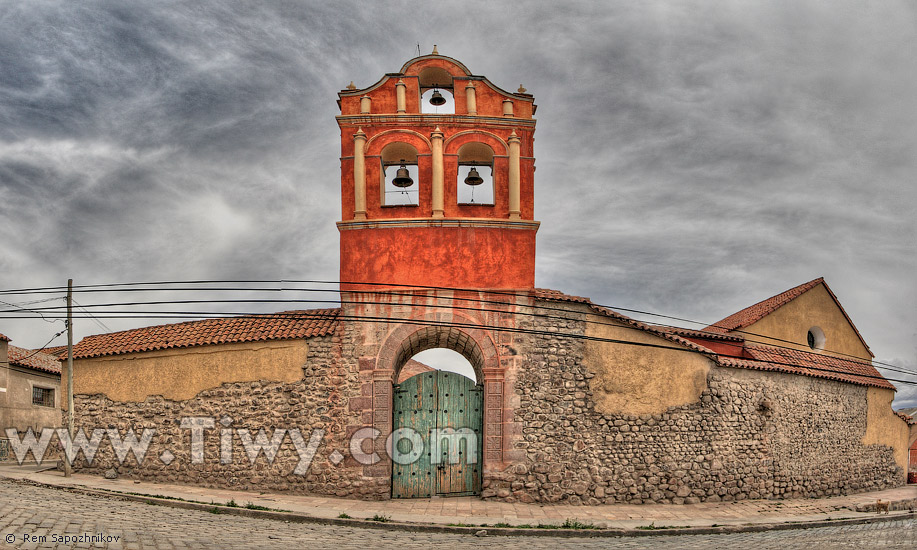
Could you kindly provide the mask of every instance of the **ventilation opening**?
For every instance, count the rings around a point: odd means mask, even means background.
[[[809,329],[807,333],[807,343],[810,349],[815,350],[823,350],[824,348],[826,339],[823,330],[816,326]]]

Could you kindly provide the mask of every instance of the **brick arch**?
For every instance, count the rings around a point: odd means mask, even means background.
[[[469,361],[475,372],[478,383],[482,383],[484,378],[484,369],[499,365],[499,357],[496,347],[490,338],[479,329],[436,325],[428,326],[402,325],[390,334],[381,348],[377,360],[377,367],[392,371],[393,383],[397,381],[402,368],[407,361],[417,353],[434,348],[445,348],[459,353]]]
[[[453,155],[457,154],[460,147],[468,143],[475,142],[483,143],[489,146],[493,150],[495,155],[508,155],[508,144],[504,139],[494,133],[478,129],[473,130],[465,130],[457,133],[447,138],[444,142],[444,155]]]
[[[384,131],[374,135],[368,139],[364,147],[365,154],[368,156],[376,156],[380,154],[382,149],[387,145],[394,142],[403,142],[412,145],[417,149],[419,154],[430,154],[431,150],[431,144],[430,139],[417,131],[405,129],[393,129]]]

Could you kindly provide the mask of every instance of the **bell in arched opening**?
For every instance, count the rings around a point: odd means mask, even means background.
[[[440,106],[446,104],[446,100],[440,92],[435,88],[434,91],[429,100],[430,104],[436,106]]]
[[[464,184],[471,186],[476,186],[482,184],[484,180],[479,174],[475,166],[471,166],[473,167],[469,171],[467,176],[464,180]]]
[[[392,184],[395,186],[403,189],[409,187],[414,183],[405,164],[401,164],[400,168],[397,170],[396,175],[392,180]]]

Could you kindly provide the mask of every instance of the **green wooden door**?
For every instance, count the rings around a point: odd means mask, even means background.
[[[393,431],[391,456],[393,461],[392,498],[429,497],[435,495],[468,495],[480,493],[482,476],[482,445],[483,389],[468,378],[452,372],[437,371],[419,374],[406,380],[396,387],[393,396]]]

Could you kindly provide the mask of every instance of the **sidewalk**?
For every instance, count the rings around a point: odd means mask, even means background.
[[[634,530],[651,526],[655,528],[757,527],[828,522],[850,519],[872,520],[889,516],[875,514],[876,499],[891,502],[891,517],[907,516],[917,508],[917,484],[883,491],[822,499],[762,500],[681,505],[621,505],[577,506],[561,504],[529,504],[486,501],[473,497],[396,500],[370,502],[329,497],[250,492],[136,481],[127,479],[107,480],[98,476],[76,473],[69,479],[57,470],[42,470],[34,466],[0,465],[0,478],[29,481],[50,486],[158,497],[164,497],[177,505],[182,501],[203,503],[207,505],[224,505],[231,501],[241,508],[249,504],[312,518],[328,520],[345,517],[363,520],[385,515],[392,522],[446,526],[492,526],[499,523],[514,526],[536,526],[540,524],[560,524],[569,519],[608,529]]]

